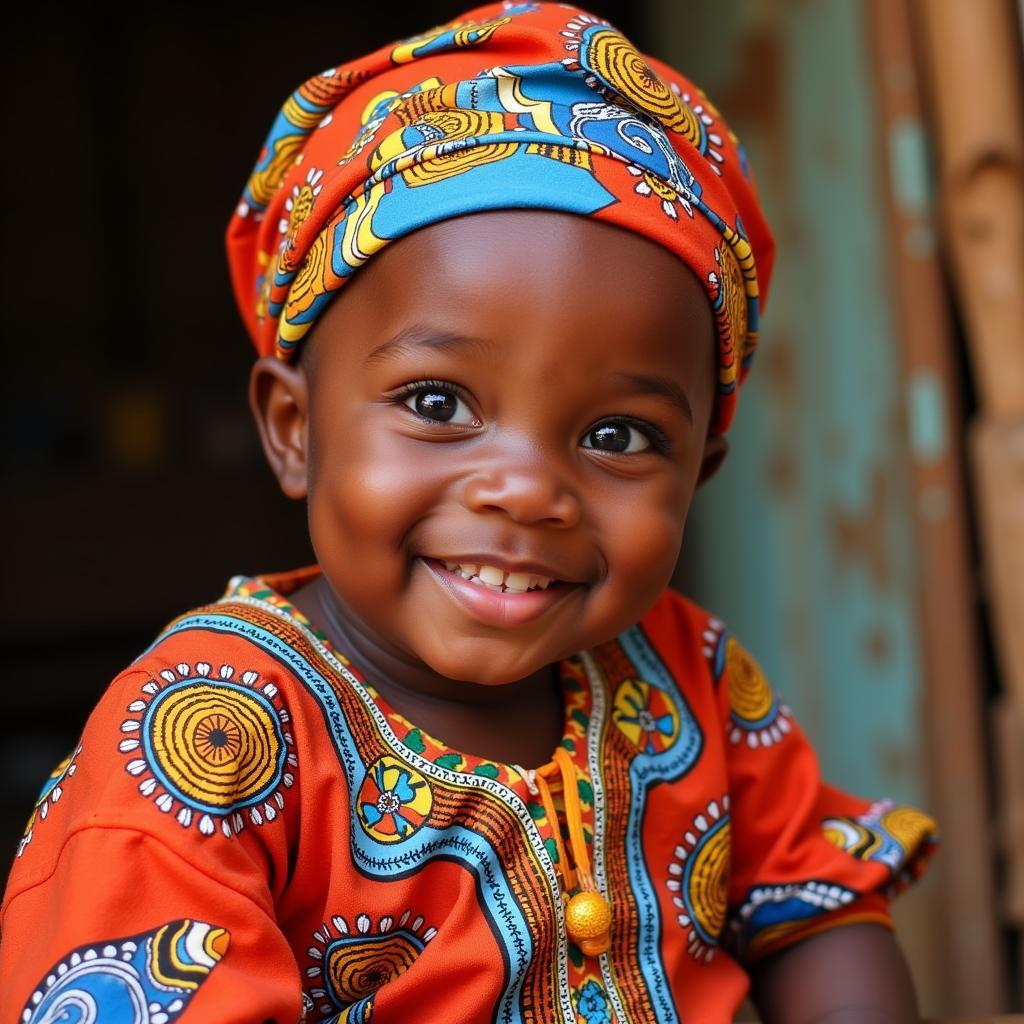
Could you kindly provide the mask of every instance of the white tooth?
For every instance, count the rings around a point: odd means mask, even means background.
[[[504,580],[505,574],[502,570],[492,566],[485,565],[479,568],[478,574],[480,578],[484,583],[500,587]]]
[[[473,574],[463,567],[460,567],[455,571],[463,578],[467,580],[471,580],[473,578]]]
[[[474,576],[478,573],[480,566],[476,564],[470,564],[462,564],[462,569],[469,573],[470,576]]]
[[[533,578],[527,573],[521,573],[516,572],[508,574],[505,584],[507,589],[522,593],[528,589]]]
[[[490,584],[482,581],[482,585],[491,590],[500,593],[503,589],[501,585]]]
[[[547,589],[553,581],[551,579],[542,577],[538,581],[538,587],[541,589]]]

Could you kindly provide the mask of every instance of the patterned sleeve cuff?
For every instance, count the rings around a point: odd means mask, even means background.
[[[810,916],[771,921],[780,911],[793,908],[793,903],[814,895],[822,899],[822,892],[814,892],[815,886],[821,890],[849,892],[838,887],[820,883],[811,883],[800,893],[792,893],[774,903],[762,902],[761,907],[772,906],[776,912],[762,912],[760,916],[764,923],[763,927],[751,934],[745,943],[739,935],[738,950],[744,963],[750,964],[761,960],[812,936],[834,928],[851,924],[870,923],[879,924],[891,930],[893,926],[886,898],[879,893],[871,893],[850,899],[835,909],[822,908],[825,912],[817,912]],[[825,896],[823,900],[830,901],[836,898]],[[783,890],[799,888],[786,886]]]
[[[892,927],[887,902],[922,874],[939,845],[935,825],[928,816],[915,809],[881,801],[870,806],[866,813],[854,816],[828,816],[821,821],[822,835],[834,853],[835,847],[848,856],[838,863],[833,857],[820,865],[822,873],[809,879],[753,886],[730,916],[731,945],[745,962],[755,961],[811,935],[839,925],[868,921]]]

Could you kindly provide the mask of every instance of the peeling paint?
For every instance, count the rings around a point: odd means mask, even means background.
[[[927,369],[917,369],[909,377],[907,383],[907,406],[908,428],[911,451],[915,459],[926,464],[944,459],[947,455],[948,443],[947,414],[941,379],[934,371]]]

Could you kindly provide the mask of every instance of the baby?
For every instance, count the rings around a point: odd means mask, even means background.
[[[235,295],[258,351],[250,397],[266,456],[286,495],[306,501],[316,566],[289,574],[232,580],[221,601],[179,617],[108,689],[74,752],[44,787],[22,841],[2,906],[2,1021],[499,1023],[731,1021],[749,990],[766,1021],[913,1021],[915,996],[890,929],[886,898],[918,873],[934,845],[934,824],[913,809],[857,799],[823,785],[808,741],[752,659],[718,620],[667,589],[694,491],[722,462],[739,383],[749,364],[774,251],[741,147],[711,103],[680,74],[640,54],[606,22],[566,5],[526,3],[486,6],[451,24],[310,79],[289,98],[273,126],[228,232]]]

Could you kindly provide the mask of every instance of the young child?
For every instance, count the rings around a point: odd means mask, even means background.
[[[858,800],[821,784],[814,755],[786,706],[721,622],[667,589],[694,490],[722,461],[739,381],[750,360],[773,251],[742,150],[716,110],[686,78],[639,53],[607,23],[566,5],[526,3],[485,6],[454,23],[312,78],[289,99],[274,124],[227,235],[236,298],[259,353],[250,393],[265,452],[285,494],[307,502],[316,567],[287,575],[234,579],[221,601],[179,617],[110,687],[73,753],[46,785],[25,834],[2,904],[2,1021],[197,1022],[707,1022],[731,1020],[749,990],[768,1021],[914,1020],[914,996],[888,923],[887,896],[918,872],[935,842],[932,822],[912,809]]]

